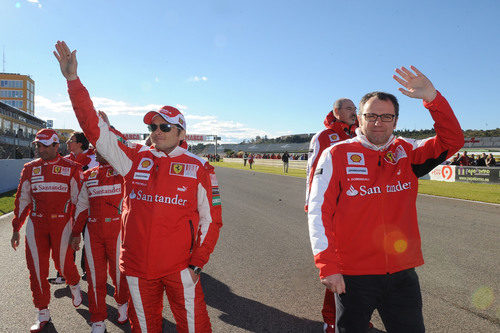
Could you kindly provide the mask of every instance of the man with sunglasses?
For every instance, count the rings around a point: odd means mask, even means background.
[[[163,293],[166,292],[179,332],[211,332],[211,326],[199,278],[201,270],[206,263],[217,241],[222,222],[221,215],[221,200],[217,181],[212,165],[178,145],[185,139],[186,125],[184,116],[174,107],[166,106],[156,111],[149,111],[143,119],[151,132],[151,140],[153,145],[149,147],[122,141],[111,131],[105,121],[97,115],[87,90],[80,81],[77,75],[76,51],[71,52],[65,43],[58,40],[54,54],[59,62],[62,74],[67,79],[69,96],[81,127],[89,140],[117,172],[124,177],[124,193],[122,219],[123,233],[120,260],[120,270],[126,275],[132,301],[129,305],[129,315],[133,332],[161,332],[162,326]]]
[[[38,311],[37,321],[31,328],[31,332],[39,332],[51,321],[48,307],[50,300],[50,286],[47,280],[49,269],[49,256],[51,252],[56,269],[60,271],[70,286],[74,306],[78,307],[82,301],[81,292],[79,284],[80,277],[73,260],[73,252],[69,244],[75,206],[82,179],[82,170],[80,165],[58,155],[59,137],[53,129],[42,129],[36,134],[34,142],[40,158],[26,164],[23,169],[16,196],[13,222],[13,234],[11,240],[11,246],[16,250],[20,243],[20,230],[26,219],[26,260],[30,275],[30,283],[34,304]]]
[[[361,99],[358,117],[360,126],[355,138],[341,142],[325,150],[321,156],[312,182],[308,214],[310,236],[315,262],[319,270],[321,282],[334,293],[337,311],[336,332],[365,332],[374,309],[377,309],[388,332],[424,332],[421,292],[415,268],[423,264],[416,208],[418,178],[424,175],[458,151],[464,143],[462,130],[449,104],[434,87],[429,79],[412,66],[413,72],[403,67],[392,77],[404,87],[399,89],[404,95],[422,100],[435,122],[436,136],[423,140],[407,139],[393,136],[399,113],[399,105],[395,96],[381,92],[371,92]]]

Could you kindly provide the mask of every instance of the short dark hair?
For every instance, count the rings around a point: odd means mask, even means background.
[[[89,142],[85,136],[83,132],[75,132],[71,135],[74,135],[75,138],[77,143],[81,143],[81,147],[83,151],[87,150],[89,147]]]
[[[395,115],[397,119],[399,115],[399,104],[397,98],[393,95],[392,94],[378,91],[374,91],[366,94],[361,98],[359,109],[359,113],[362,114],[364,106],[368,100],[369,100],[373,97],[375,97],[380,100],[387,101],[387,100],[391,101],[394,107]]]

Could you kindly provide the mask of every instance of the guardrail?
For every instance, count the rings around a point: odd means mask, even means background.
[[[31,161],[31,159],[0,159],[0,170],[3,170],[0,174],[0,193],[7,192],[16,189],[19,183],[21,174],[24,164]]]

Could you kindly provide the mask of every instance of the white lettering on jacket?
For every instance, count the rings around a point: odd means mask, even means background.
[[[359,187],[359,191],[357,190],[351,185],[345,193],[349,196],[354,196],[358,195],[363,196],[375,194],[382,194],[383,187],[377,186],[368,187],[363,185]],[[392,193],[404,191],[411,189],[411,182],[400,183],[402,182],[398,180],[397,184],[387,185],[385,187],[385,193]]]
[[[48,192],[68,192],[68,185],[64,183],[52,182],[49,182],[45,183],[37,183],[31,184],[32,191],[33,193]]]
[[[91,187],[88,188],[89,196],[90,197],[106,196],[109,195],[121,194],[121,184],[116,184],[112,185],[107,185]]]
[[[177,205],[181,206],[185,206],[187,202],[187,200],[181,198],[180,199],[178,194],[173,197],[149,194],[143,193],[143,191],[141,190],[137,191],[137,194],[133,189],[132,191],[129,195],[129,198],[133,200],[135,199],[149,202],[153,202],[169,204]]]

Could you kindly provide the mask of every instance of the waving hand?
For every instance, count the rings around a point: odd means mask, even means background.
[[[407,89],[399,88],[399,90],[405,95],[414,98],[422,99],[427,102],[431,102],[436,96],[436,90],[433,85],[431,81],[414,66],[410,66],[414,73],[406,68],[402,67],[395,70],[401,76],[393,75],[393,78]]]
[[[76,50],[71,52],[67,44],[63,41],[57,41],[56,46],[55,44],[56,51],[53,52],[60,65],[61,72],[65,78],[69,81],[77,79],[77,67]]]

